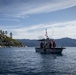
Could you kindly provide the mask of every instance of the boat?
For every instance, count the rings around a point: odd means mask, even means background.
[[[36,52],[42,53],[51,54],[51,53],[54,54],[61,54],[62,52],[64,48],[65,50],[65,48],[61,46],[62,47],[58,47],[57,48],[56,43],[54,39],[50,39],[47,34],[47,29],[46,32],[46,38],[45,39],[41,39],[37,40],[41,42],[40,43],[39,47],[37,47],[35,48]]]

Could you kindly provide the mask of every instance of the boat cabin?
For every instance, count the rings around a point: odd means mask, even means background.
[[[46,38],[48,39],[43,39],[39,40],[40,42],[40,48],[55,48],[56,46],[56,44],[54,40],[52,39]]]

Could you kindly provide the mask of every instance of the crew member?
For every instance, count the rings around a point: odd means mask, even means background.
[[[49,44],[49,48],[53,47],[52,46],[51,41]]]
[[[40,48],[43,48],[43,43],[41,41],[40,45]]]
[[[53,42],[53,46],[55,49],[56,45],[55,41],[53,41]]]

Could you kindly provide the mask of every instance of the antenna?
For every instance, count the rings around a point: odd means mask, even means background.
[[[54,30],[53,28],[52,33],[51,39],[52,37],[53,39]]]

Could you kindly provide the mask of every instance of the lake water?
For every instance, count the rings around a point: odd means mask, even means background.
[[[63,51],[61,55],[53,54],[44,54],[36,53],[34,47],[24,48],[25,47],[21,48],[0,48],[0,75],[75,75],[76,73],[76,47],[68,47]]]

